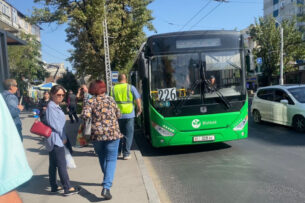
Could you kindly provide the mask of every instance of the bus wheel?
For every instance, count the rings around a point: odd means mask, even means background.
[[[293,126],[296,131],[300,132],[304,132],[305,130],[305,120],[303,116],[297,115],[299,116],[295,116],[293,119]]]
[[[261,121],[261,116],[258,110],[254,110],[253,113],[253,119],[255,123],[260,123]]]

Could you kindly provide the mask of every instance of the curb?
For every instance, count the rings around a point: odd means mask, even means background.
[[[140,151],[135,141],[134,143],[136,147],[136,150],[134,150],[134,153],[140,170],[144,184],[147,194],[149,203],[161,203],[159,196],[151,178],[145,165],[144,160]]]

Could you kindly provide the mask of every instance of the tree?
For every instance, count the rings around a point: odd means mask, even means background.
[[[72,72],[68,71],[64,74],[63,73],[63,77],[57,80],[56,82],[61,85],[67,90],[71,90],[75,93],[76,93],[79,87],[79,85],[76,79],[74,74]]]
[[[8,56],[10,69],[11,77],[16,79],[21,86],[23,87],[19,89],[23,92],[27,89],[28,82],[32,82],[36,80],[40,80],[43,81],[48,75],[47,71],[43,68],[43,64],[44,64],[41,60],[41,56],[40,52],[41,44],[36,40],[35,36],[23,33],[22,32],[20,37],[28,44],[24,45],[8,46]]]
[[[262,57],[263,60],[262,67],[263,76],[267,79],[267,83],[271,85],[272,77],[279,75],[280,57],[280,27],[276,23],[274,18],[270,17],[268,18],[259,18],[259,20],[255,22],[255,24],[250,26],[250,35],[257,44],[257,47],[253,51],[255,57]],[[305,43],[302,39],[302,34],[297,30],[295,20],[283,20],[281,24],[284,30],[284,72],[288,72],[296,70],[294,66],[294,62],[298,59],[305,57]]]
[[[145,35],[143,31],[143,27],[153,30],[151,11],[146,8],[153,1],[151,0],[63,0],[35,0],[35,2],[39,2],[44,4],[44,8],[40,9],[34,9],[31,20],[37,23],[47,23],[56,22],[60,24],[68,22],[67,35],[67,41],[74,45],[74,50],[72,50],[70,60],[79,75],[90,74],[94,77],[103,77],[105,68],[104,60],[105,60],[104,52],[103,29],[102,25],[106,11],[108,27],[108,32],[110,37],[109,41],[111,64],[113,70],[124,70],[128,69],[137,51],[141,44],[145,39]]]

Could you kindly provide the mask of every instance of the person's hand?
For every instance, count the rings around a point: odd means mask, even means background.
[[[17,108],[21,111],[23,111],[24,107],[23,105],[18,105]]]
[[[142,111],[142,109],[138,109],[137,112],[136,118],[137,117],[139,117],[141,115]]]
[[[67,143],[67,139],[65,139],[64,141],[63,139],[63,144],[66,144]]]
[[[48,107],[43,107],[43,110],[46,110],[47,108]]]

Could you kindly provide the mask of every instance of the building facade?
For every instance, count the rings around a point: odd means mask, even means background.
[[[304,6],[305,0],[264,0],[264,17],[271,16],[275,18],[280,22],[284,19],[290,18],[294,18],[305,14],[305,11]],[[302,29],[305,28],[305,22],[297,22],[297,26]]]
[[[30,23],[26,21],[26,16],[19,11],[10,4],[4,0],[0,0],[0,29],[4,30],[13,34],[17,36],[19,36],[21,32],[23,32],[27,34],[31,34],[35,36],[36,40],[40,42],[40,27],[36,25]]]

